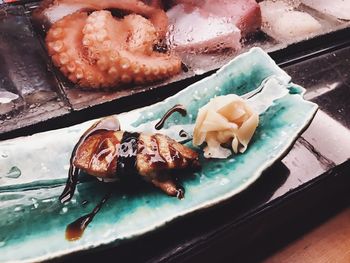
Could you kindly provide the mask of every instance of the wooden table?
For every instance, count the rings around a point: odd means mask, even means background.
[[[322,224],[318,226],[295,241],[291,243],[262,262],[267,263],[281,263],[283,262],[288,263],[297,262],[310,263],[350,262],[350,208],[347,208],[342,211]]]

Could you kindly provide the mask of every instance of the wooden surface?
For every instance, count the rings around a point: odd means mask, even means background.
[[[350,209],[349,207],[328,220],[324,223],[310,231],[300,238],[280,250],[276,253],[265,260],[264,263],[295,263],[293,262],[313,263],[350,262]]]

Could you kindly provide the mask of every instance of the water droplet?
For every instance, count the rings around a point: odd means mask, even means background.
[[[44,163],[39,164],[41,165],[41,170],[44,172],[49,172],[49,170],[45,165]]]
[[[34,209],[38,208],[39,205],[37,199],[35,198],[31,198],[31,199],[33,203]]]
[[[63,207],[60,213],[60,214],[64,214],[68,212],[68,208],[67,207]]]
[[[222,178],[220,181],[220,185],[225,185],[229,183],[230,181],[230,180],[226,178]]]
[[[19,178],[21,174],[21,170],[18,167],[14,166],[12,167],[11,168],[7,174],[6,177],[11,178],[15,178],[13,179]]]
[[[42,203],[48,203],[56,201],[55,200],[55,198],[50,198],[42,200]]]
[[[193,98],[198,101],[199,100],[201,100],[201,97],[195,94],[194,93]]]
[[[15,207],[14,211],[17,212],[24,210],[21,208],[23,207],[18,206],[16,207]]]
[[[4,152],[5,153],[1,153],[1,157],[3,158],[7,158],[8,156],[8,154]]]

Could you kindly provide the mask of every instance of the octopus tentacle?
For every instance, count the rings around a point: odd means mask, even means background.
[[[98,0],[100,1],[92,0],[44,0],[38,8],[33,13],[34,20],[44,25],[54,23],[65,16],[78,11],[87,11],[109,9],[117,9],[129,13],[135,13],[143,16],[149,19],[155,27],[160,38],[164,38],[166,34],[168,25],[168,18],[165,12],[160,8],[148,5],[139,0]]]
[[[153,47],[157,40],[157,37],[155,29],[149,21],[138,15],[128,15],[121,21],[115,20],[110,11],[96,11],[89,16],[83,30],[83,44],[89,52],[90,56],[94,59],[98,60],[97,63],[102,71],[118,62],[120,58],[119,52],[117,50],[127,49],[131,52],[138,52],[149,55],[153,52]],[[128,67],[124,62],[124,67]],[[112,37],[114,36],[118,36],[118,38]]]
[[[109,86],[114,84],[115,80],[111,78],[105,73],[99,70],[85,53],[81,45],[82,38],[83,36],[82,31],[88,17],[86,13],[76,13],[67,16],[55,23],[49,31],[46,37],[46,41],[48,52],[52,59],[54,65],[60,68],[61,72],[67,76],[69,80],[83,87],[90,87],[94,88],[99,87]]]
[[[151,57],[144,55],[134,54],[125,50],[120,52],[121,57],[127,58],[130,64],[129,69],[129,74],[134,75],[134,81],[139,84],[147,82],[152,82],[168,78],[175,75],[181,71],[181,60],[176,57],[173,57],[162,54],[156,54]]]
[[[64,8],[69,7],[73,10],[85,9],[96,10],[89,15],[85,12],[80,11],[65,16],[53,24],[47,33],[46,42],[48,53],[52,58],[53,62],[68,79],[82,87],[91,88],[105,88],[133,82],[139,84],[158,81],[173,76],[181,71],[181,61],[176,55],[156,52],[153,47],[161,41],[167,29],[167,17],[163,10],[147,5],[139,0],[58,0],[54,0],[52,3]],[[110,11],[100,10],[106,8],[111,9],[115,8],[132,13],[121,18],[114,18]],[[45,11],[54,10],[52,6],[48,7],[44,0]]]
[[[117,0],[119,1],[111,0],[103,0],[99,1],[91,0],[68,0],[72,3],[79,3],[83,2],[84,4],[89,5],[91,9],[97,10],[106,9],[117,9],[132,13],[138,14],[145,17],[149,19],[155,27],[160,38],[165,37],[167,31],[168,23],[168,18],[164,10],[147,5],[141,1],[137,0]]]
[[[103,67],[120,67],[115,69],[121,74],[121,81],[124,83],[134,82],[139,83],[150,82],[160,80],[176,74],[181,70],[181,60],[175,56],[160,53],[153,51],[153,45],[157,38],[153,25],[146,19],[138,15],[130,15],[120,20],[115,19],[109,11],[97,11],[92,14],[93,18],[87,20],[89,21],[84,29],[84,38],[83,42],[90,53],[96,54],[96,60],[102,60]],[[118,50],[118,61],[112,60],[109,57],[115,57],[116,49]],[[87,27],[90,32],[85,32]]]
[[[138,15],[131,14],[123,18],[123,22],[128,26],[131,37],[128,39],[126,48],[132,52],[140,52],[146,54],[152,54],[154,45],[157,44],[158,40],[157,33],[155,28],[150,21]]]
[[[96,11],[89,16],[83,29],[83,35],[82,44],[88,52],[90,57],[96,61],[97,66],[100,70],[104,71],[108,70],[108,74],[112,76],[117,79],[120,79],[121,70],[119,66],[120,58],[117,46],[113,44],[105,28],[107,21],[107,17],[112,15],[109,11]],[[119,30],[118,33],[126,37],[127,32]]]

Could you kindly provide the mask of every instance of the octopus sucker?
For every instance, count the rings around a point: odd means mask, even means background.
[[[111,40],[110,36],[107,32],[106,28],[109,27],[109,30],[114,30],[116,34],[124,35],[125,38],[127,33],[128,32],[115,29],[110,25],[108,17],[113,19],[111,12],[102,10],[94,12],[88,17],[85,25],[83,31],[83,39],[82,44],[88,51],[91,58],[96,59],[98,67],[103,71],[108,70],[112,67],[117,67],[117,63],[116,63],[119,58],[116,42]]]
[[[138,77],[142,77],[146,82],[150,82],[162,80],[170,77],[177,74],[181,71],[181,60],[176,57],[163,54],[158,54],[151,59],[147,56],[137,55],[126,51],[125,53],[121,51],[121,56],[128,56],[132,62],[130,69],[131,73],[135,75],[135,79]]]
[[[88,17],[87,13],[81,12],[69,15],[60,20],[58,24],[53,26],[48,32],[46,38],[46,42],[49,55],[52,56],[52,60],[55,66],[59,68],[61,72],[65,75],[73,82],[78,84],[83,87],[89,87],[93,88],[102,87],[111,83],[102,71],[99,70],[96,66],[91,64],[89,60],[90,58],[85,57],[82,48],[81,42],[83,37],[82,30],[86,23]],[[60,35],[56,33],[60,31]]]
[[[181,60],[165,54],[159,54],[156,57],[155,55],[151,65],[148,64],[150,64],[147,57],[145,56],[140,56],[136,63],[138,63],[138,65],[146,65],[139,68],[141,68],[141,72],[148,76],[150,74],[154,75],[160,79],[163,78],[169,77],[173,75],[175,75],[181,71]],[[132,54],[129,55],[132,56]]]

